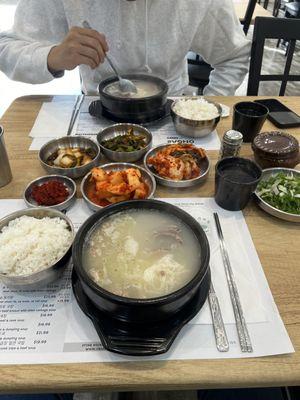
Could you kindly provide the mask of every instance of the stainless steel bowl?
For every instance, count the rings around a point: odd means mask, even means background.
[[[194,120],[185,118],[177,114],[174,110],[175,104],[181,101],[191,100],[189,99],[196,100],[200,97],[185,97],[180,99],[176,100],[172,103],[170,111],[173,122],[177,133],[184,136],[197,138],[204,137],[212,133],[215,129],[219,122],[221,118],[222,113],[222,109],[219,104],[209,100],[206,100],[207,102],[215,105],[218,110],[219,114],[217,117],[209,120]]]
[[[272,206],[264,200],[258,195],[257,189],[254,193],[254,196],[257,203],[264,211],[271,215],[286,221],[292,222],[296,222],[300,223],[300,215],[296,214],[288,213],[280,210]],[[300,171],[294,169],[284,168],[269,168],[263,170],[261,180],[262,181],[269,179],[271,176],[276,174],[280,172],[283,172],[287,174],[292,172],[296,176],[300,177]]]
[[[156,188],[156,183],[154,177],[148,171],[141,167],[134,164],[126,163],[112,163],[106,164],[101,166],[101,168],[108,172],[111,171],[125,170],[123,169],[133,168],[138,169],[141,173],[143,181],[148,185],[150,192],[147,198],[153,198]],[[83,179],[81,185],[81,190],[84,200],[90,209],[94,211],[97,211],[103,208],[103,207],[96,204],[91,201],[87,196],[86,192],[88,183],[91,176],[91,171]]]
[[[203,160],[203,168],[204,172],[199,176],[193,179],[187,180],[180,180],[182,181],[167,179],[162,177],[155,173],[154,169],[148,164],[148,159],[153,156],[159,151],[169,145],[160,145],[155,147],[148,151],[144,158],[144,165],[147,171],[153,175],[158,183],[164,186],[174,188],[185,188],[194,186],[204,182],[208,177],[210,166],[210,159],[206,156]]]
[[[68,136],[52,140],[47,143],[40,149],[39,154],[39,159],[41,164],[46,171],[50,174],[55,174],[69,177],[70,178],[75,179],[79,178],[83,176],[90,170],[95,166],[99,164],[100,156],[100,149],[97,143],[90,139],[84,137],[78,136]],[[90,148],[94,150],[96,155],[92,162],[80,167],[68,168],[63,168],[51,166],[47,163],[48,158],[60,148],[65,148],[67,147],[78,147],[84,149],[88,149]]]
[[[56,280],[61,276],[69,262],[71,257],[72,242],[70,246],[63,256],[54,264],[46,269],[29,275],[15,276],[11,276],[3,274],[0,274],[0,280],[9,287],[19,289],[36,289],[44,286]],[[0,232],[11,221],[25,215],[41,219],[45,217],[55,218],[58,217],[66,221],[74,239],[75,235],[73,224],[69,218],[63,213],[57,210],[51,209],[44,207],[39,207],[37,208],[31,208],[18,211],[7,216],[0,220]]]
[[[23,194],[23,198],[25,202],[28,207],[39,207],[35,200],[31,197],[33,186],[39,186],[47,182],[55,180],[63,183],[67,187],[69,194],[68,198],[63,202],[56,205],[51,206],[47,206],[47,208],[54,209],[61,211],[65,210],[71,207],[74,203],[76,199],[76,185],[74,181],[70,178],[64,176],[58,175],[49,175],[41,177],[34,180],[28,184]]]
[[[127,123],[122,123],[118,124],[115,124],[104,129],[97,135],[97,140],[101,150],[104,155],[110,160],[117,162],[133,162],[137,161],[142,158],[151,147],[152,143],[152,135],[150,131],[140,125]],[[140,150],[129,152],[119,152],[110,150],[103,146],[102,143],[103,141],[111,139],[117,136],[126,134],[131,127],[134,133],[143,134],[145,137],[147,143],[146,147]]]

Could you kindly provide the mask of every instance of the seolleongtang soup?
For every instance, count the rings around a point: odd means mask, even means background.
[[[201,250],[199,242],[191,229],[178,218],[162,211],[154,210],[144,210],[134,209],[113,214],[95,226],[85,241],[83,252],[83,263],[90,277],[97,285],[114,294],[125,297],[143,299],[159,297],[169,294],[183,287],[195,276],[199,269]]]
[[[128,92],[124,92],[120,90],[119,81],[111,83],[104,88],[104,92],[114,97],[123,98],[127,98],[138,99],[153,96],[159,94],[161,90],[160,86],[154,82],[149,81],[145,80],[131,80],[136,87],[137,91],[136,93]]]

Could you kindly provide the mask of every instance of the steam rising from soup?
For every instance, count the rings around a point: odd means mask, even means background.
[[[119,82],[114,82],[108,85],[104,88],[104,92],[114,97],[125,98],[131,98],[135,99],[147,97],[152,96],[158,94],[161,90],[159,86],[156,83],[148,81],[136,80],[132,80],[137,89],[137,93],[127,92],[122,92],[119,87]]]
[[[85,242],[83,252],[84,265],[91,278],[101,287],[112,293],[125,297],[144,299],[159,297],[172,293],[185,285],[195,276],[199,269],[201,250],[195,235],[189,227],[176,217],[157,210],[137,210],[123,211],[108,217],[94,228]]]

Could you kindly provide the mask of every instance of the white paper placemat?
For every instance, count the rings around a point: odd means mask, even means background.
[[[46,143],[53,138],[66,135],[74,103],[52,102],[54,103],[44,103],[38,116],[34,127],[30,135],[33,139],[29,150],[38,150]],[[169,116],[158,121],[145,125],[153,133],[153,147],[161,144],[186,143],[190,143],[208,150],[220,150],[220,140],[216,131],[203,138],[191,138],[178,135],[175,130],[171,117]],[[77,120],[71,135],[81,136],[85,136],[90,138],[96,140],[96,135],[104,128],[115,123],[104,118],[99,119],[91,116],[88,111],[90,103],[95,100],[99,100],[99,97],[91,96],[87,96],[84,100]],[[51,131],[51,135],[46,133]],[[62,103],[62,107],[59,106]]]
[[[170,116],[145,125],[153,134],[153,146],[164,144],[183,143],[190,143],[203,148],[206,150],[220,150],[220,141],[217,132],[215,131],[209,135],[203,138],[191,138],[178,135],[175,130],[171,117]],[[91,102],[98,99],[97,97],[86,97],[83,103],[78,122],[77,129],[72,130],[74,135],[82,136],[86,136],[93,139],[101,130],[108,126],[113,124],[113,122],[104,118],[99,119],[91,116],[88,111],[88,108]]]
[[[36,119],[33,127],[29,135],[30,137],[35,138],[46,138],[48,139],[61,137],[66,135],[67,133],[73,110],[74,102],[67,101],[65,102],[60,101],[56,102],[44,102]]]
[[[190,323],[183,328],[168,353],[159,356],[138,358],[116,355],[103,350],[96,332],[91,322],[80,310],[73,296],[70,284],[70,269],[66,271],[63,279],[43,289],[34,291],[13,291],[0,284],[0,364],[18,364],[123,361],[192,359],[233,358],[255,357],[278,354],[290,353],[294,350],[281,319],[266,280],[245,221],[241,212],[230,212],[220,209],[212,198],[196,198],[192,199],[163,199],[182,208],[198,219],[207,233],[212,251],[212,277],[226,323],[226,329],[230,344],[229,353],[220,353],[216,350],[213,330],[206,305]],[[241,353],[229,299],[226,280],[224,279],[223,266],[218,260],[219,252],[211,217],[214,210],[219,213],[233,267],[254,349],[254,353]],[[91,213],[82,200],[78,200],[75,206],[69,210],[68,214],[77,229]],[[25,207],[22,200],[0,200],[0,217]]]

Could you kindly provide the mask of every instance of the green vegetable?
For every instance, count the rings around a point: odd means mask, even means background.
[[[257,194],[265,201],[272,206],[282,211],[294,214],[300,214],[300,176],[292,174],[285,174],[283,171],[272,176],[266,180],[262,180],[259,184],[257,190]]]
[[[140,134],[134,134],[133,129],[129,129],[127,133],[122,135],[119,135],[111,139],[102,142],[101,144],[106,148],[113,151],[122,152],[131,152],[143,149],[147,145],[145,136]]]

